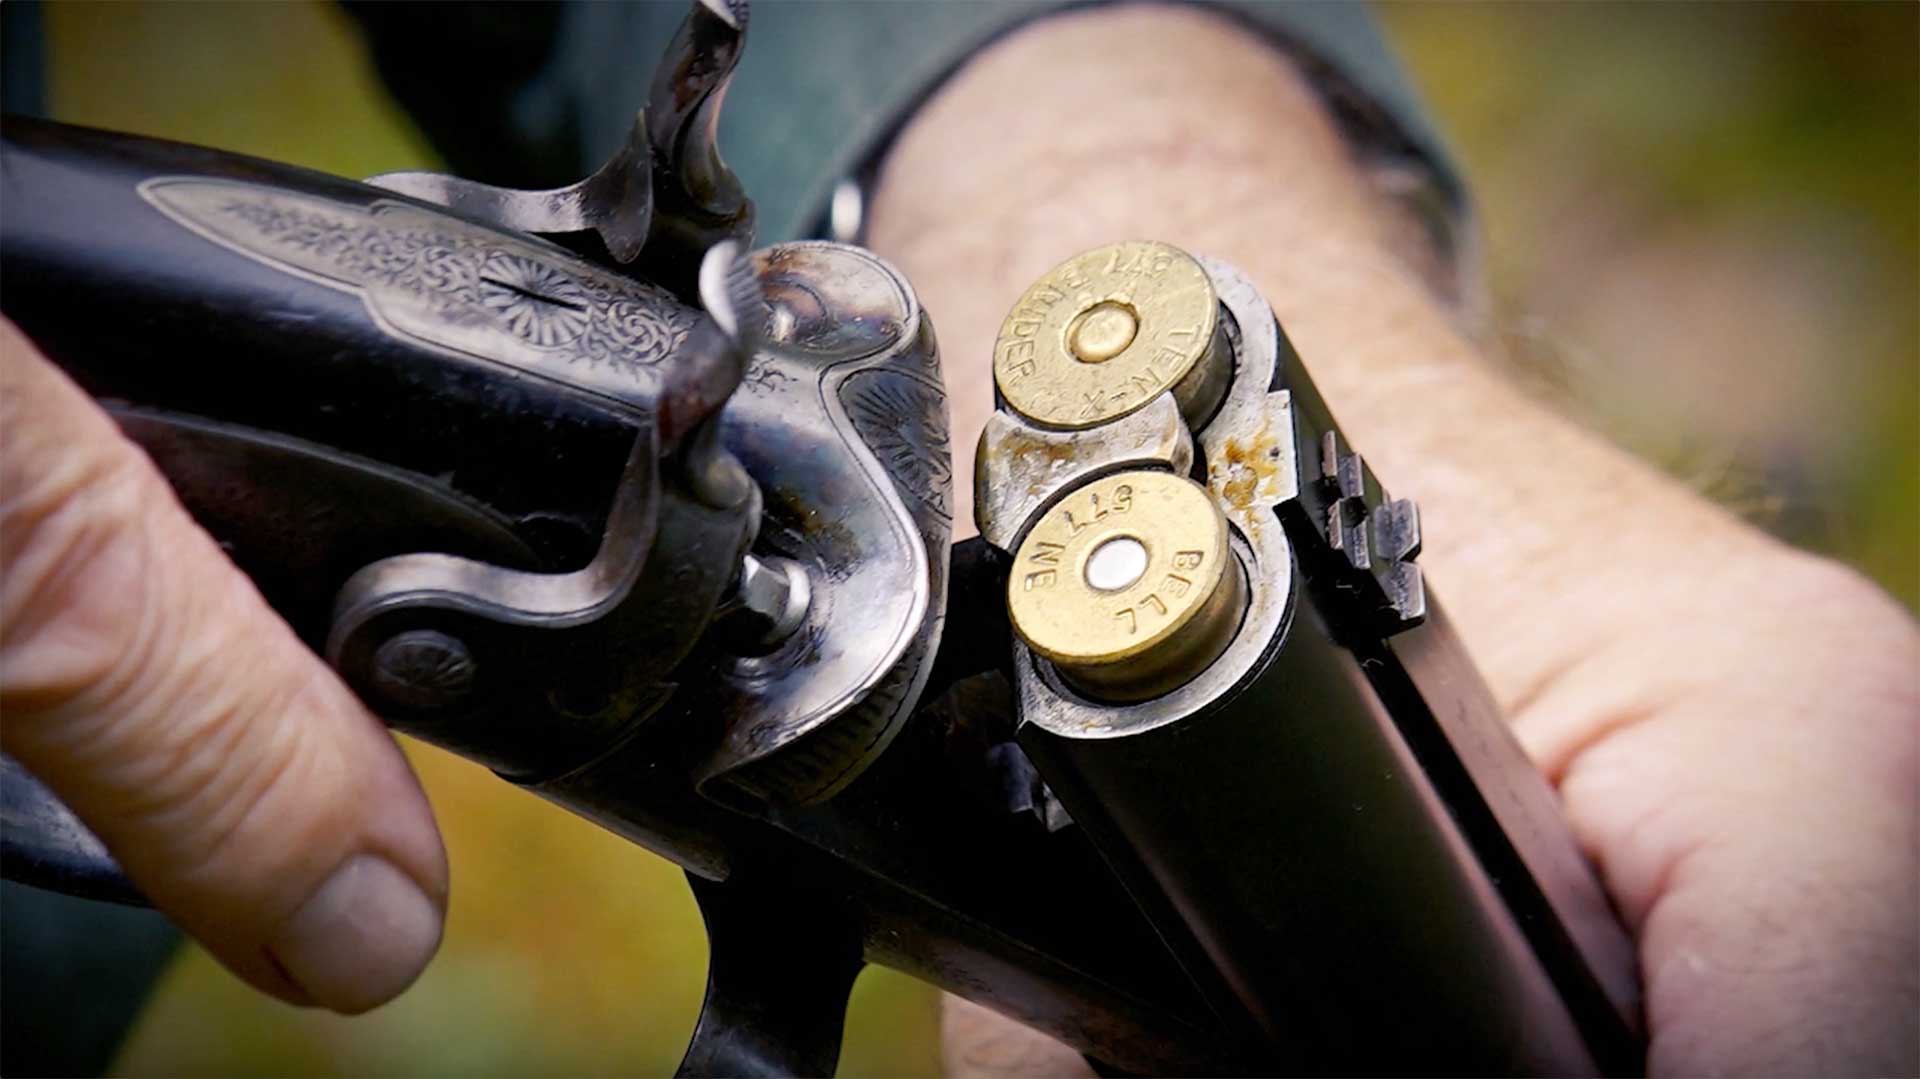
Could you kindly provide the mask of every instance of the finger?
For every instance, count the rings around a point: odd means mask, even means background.
[[[444,852],[423,794],[392,737],[299,641],[184,510],[149,459],[10,324],[0,320],[0,680],[0,732],[7,750],[52,787],[103,840],[146,895],[243,979],[286,999],[355,1013],[385,1002],[412,982],[438,945],[448,885]]]
[[[943,1074],[950,1079],[999,1079],[1055,1077],[1078,1079],[1095,1075],[1082,1056],[1071,1047],[961,997],[945,994],[942,1001]]]
[[[1561,786],[1572,823],[1592,848],[1610,889],[1639,939],[1651,1036],[1652,1074],[1911,1074],[1920,1058],[1920,793],[1920,632],[1893,603],[1852,574],[1803,558],[1782,558],[1760,574],[1729,566],[1723,594],[1742,597],[1738,620],[1694,614],[1685,641],[1621,648],[1621,661],[1561,679],[1535,705],[1544,727],[1573,723],[1552,713],[1591,712],[1595,700],[1633,717],[1570,757]],[[1628,684],[1662,702],[1651,711],[1617,695]]]

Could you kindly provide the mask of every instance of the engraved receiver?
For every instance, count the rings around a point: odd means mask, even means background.
[[[1071,258],[1034,285],[1010,313],[992,357],[1000,401],[982,436],[975,479],[981,539],[950,547],[948,429],[932,326],[907,282],[868,251],[812,242],[747,251],[754,212],[712,143],[717,111],[747,26],[744,5],[701,0],[671,45],[626,143],[587,180],[553,191],[518,191],[421,173],[359,183],[205,149],[9,118],[0,134],[0,307],[151,453],[193,514],[378,714],[671,859],[686,870],[711,940],[708,990],[683,1075],[817,1075],[834,1071],[847,995],[863,963],[893,966],[1043,1030],[1118,1073],[1634,1071],[1642,1061],[1631,951],[1540,780],[1513,744],[1418,572],[1419,518],[1347,445],[1265,302],[1232,267],[1154,242],[1122,242]],[[5,875],[83,894],[137,900],[106,849],[28,774],[0,761]]]

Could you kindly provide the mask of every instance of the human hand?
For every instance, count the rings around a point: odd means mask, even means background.
[[[973,59],[914,119],[892,149],[871,208],[872,245],[904,268],[939,321],[957,431],[976,431],[991,405],[990,341],[1021,287],[1070,253],[1122,238],[1155,238],[1232,262],[1260,285],[1337,416],[1390,489],[1421,503],[1427,574],[1527,748],[1559,789],[1570,820],[1639,945],[1654,1073],[1910,1073],[1920,1066],[1920,838],[1920,637],[1908,615],[1852,572],[1776,543],[1522,395],[1498,376],[1465,328],[1470,317],[1442,298],[1445,259],[1349,151],[1319,100],[1288,61],[1221,18],[1189,10],[1131,7],[1055,17],[1007,38]],[[948,1001],[948,1074],[1086,1074],[1073,1052],[972,1006]],[[954,474],[970,476],[963,439]]]
[[[309,652],[183,509],[151,461],[10,323],[0,319],[0,725],[4,748],[53,789],[102,838],[135,883],[171,918],[250,984],[291,1002],[358,1013],[391,999],[413,981],[438,946],[447,897],[448,866],[429,807],[395,741],[322,662]]]

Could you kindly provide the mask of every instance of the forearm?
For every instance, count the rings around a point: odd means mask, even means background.
[[[960,521],[969,520],[972,440],[991,405],[990,345],[1001,318],[1025,285],[1069,253],[1121,238],[1155,238],[1232,262],[1259,283],[1335,413],[1391,491],[1420,501],[1429,577],[1528,747],[1562,786],[1572,818],[1641,940],[1652,1008],[1667,1016],[1693,1009],[1694,1024],[1655,1030],[1655,1062],[1672,1068],[1891,1065],[1887,1025],[1912,1006],[1915,737],[1920,651],[1910,620],[1859,578],[1774,542],[1505,383],[1428,281],[1420,234],[1352,157],[1312,89],[1283,56],[1216,15],[1132,6],[1052,18],[977,56],[909,125],[889,156],[871,212],[872,243],[914,279],[937,322],[953,397]],[[1747,1045],[1715,1043],[1710,1001],[1754,960],[1748,949],[1769,919],[1787,919],[1814,956],[1798,972],[1764,971],[1778,986],[1751,1007],[1777,1010],[1784,1025],[1797,1001],[1846,985],[1853,1014],[1823,1017],[1805,1037],[1857,1037],[1881,1056],[1828,1055],[1750,1038]],[[1886,909],[1829,918],[1822,888],[1873,892]],[[1704,872],[1716,882],[1738,872],[1778,882],[1759,894],[1685,886]]]
[[[1532,711],[1573,668],[1603,662],[1602,644],[1680,621],[1702,634],[1701,611],[1868,603],[1878,624],[1910,637],[1911,627],[1871,591],[1774,542],[1509,385],[1418,273],[1413,234],[1348,153],[1313,91],[1283,57],[1214,15],[1142,6],[1060,18],[1018,35],[976,59],[911,124],[891,155],[874,207],[873,243],[908,272],[937,318],[954,398],[957,477],[970,477],[971,440],[991,406],[990,340],[1021,288],[1066,254],[1120,237],[1154,237],[1233,262],[1260,285],[1332,408],[1391,490],[1418,498],[1429,543],[1422,560],[1491,683],[1539,757],[1556,772],[1594,731],[1575,731]],[[1643,670],[1622,681],[1642,693],[1661,681]],[[1632,713],[1637,702],[1621,697],[1613,711]]]
[[[874,206],[873,243],[906,270],[936,317],[955,398],[956,455],[971,458],[972,438],[991,406],[991,337],[1021,289],[1066,254],[1123,237],[1151,237],[1230,261],[1257,281],[1342,424],[1392,490],[1418,498],[1432,543],[1423,557],[1505,701],[1517,699],[1552,670],[1552,657],[1507,652],[1539,635],[1521,632],[1537,613],[1513,598],[1528,585],[1580,576],[1631,577],[1630,562],[1685,558],[1684,534],[1755,549],[1765,541],[1519,394],[1494,371],[1416,270],[1418,237],[1347,152],[1314,92],[1283,57],[1214,15],[1139,7],[1063,18],[1021,34],[978,58],[911,125],[891,156]]]

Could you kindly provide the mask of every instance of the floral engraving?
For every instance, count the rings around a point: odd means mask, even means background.
[[[578,339],[588,327],[588,296],[570,277],[550,265],[517,255],[496,253],[489,257],[480,277],[482,303],[501,317],[511,332],[540,347],[559,347]]]
[[[276,267],[358,294],[378,323],[393,333],[625,397],[655,387],[654,368],[681,345],[698,315],[663,290],[587,264],[556,248],[396,200],[361,205],[237,181],[175,176],[148,180],[139,188],[145,199],[177,222],[214,242]]]
[[[757,354],[752,359],[743,377],[742,388],[750,393],[759,394],[776,392],[782,387],[795,382],[794,376],[782,369],[772,360],[764,355]]]
[[[870,368],[851,376],[841,388],[841,396],[853,425],[878,458],[897,488],[922,508],[916,515],[925,533],[943,538],[951,518],[949,495],[952,479],[944,393],[938,386],[894,369]]]

